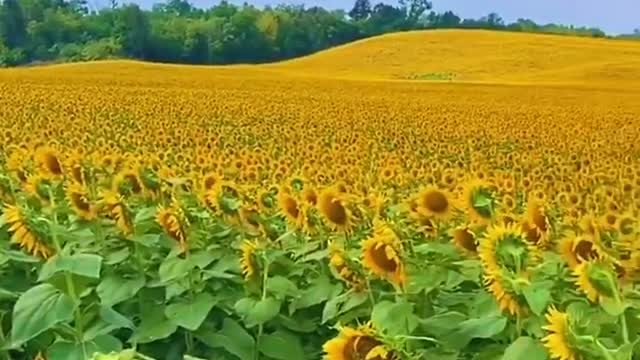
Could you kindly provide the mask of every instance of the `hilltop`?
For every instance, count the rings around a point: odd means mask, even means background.
[[[640,42],[617,40],[479,30],[434,30],[396,33],[372,38],[337,47],[308,56],[278,63],[259,65],[200,66],[155,64],[133,61],[109,61],[56,65],[56,74],[74,74],[82,78],[100,78],[107,79],[121,75],[137,74],[153,78],[157,81],[180,83],[182,78],[195,79],[198,84],[212,82],[221,77],[268,80],[282,77],[364,80],[386,80],[507,84],[573,85],[618,88],[640,86]],[[51,67],[5,70],[5,75],[15,72],[46,75]]]

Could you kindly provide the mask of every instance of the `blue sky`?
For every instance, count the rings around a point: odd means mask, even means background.
[[[609,0],[605,1],[587,0],[433,0],[435,10],[440,11],[452,10],[463,17],[479,17],[492,12],[497,12],[507,21],[513,21],[520,17],[532,19],[539,23],[547,23],[551,22],[581,26],[597,26],[612,34],[629,33],[636,28],[640,28],[640,0]],[[335,9],[340,8],[347,9],[352,6],[354,0],[247,0],[248,3],[258,6],[273,5],[280,3],[297,4],[303,3],[308,6],[320,5],[326,8]],[[210,7],[218,3],[218,0],[189,0],[198,7]],[[127,0],[149,6],[154,3],[154,0]],[[245,0],[230,0],[234,3],[242,4]],[[394,3],[394,0],[381,0],[387,3]],[[372,0],[370,3],[374,4],[380,0]]]

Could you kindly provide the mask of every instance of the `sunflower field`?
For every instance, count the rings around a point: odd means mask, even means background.
[[[640,359],[640,237],[640,91],[607,86],[470,84],[328,78],[254,66],[215,68],[105,62],[0,71],[0,359],[76,360],[175,359],[253,360],[434,360],[619,360]]]

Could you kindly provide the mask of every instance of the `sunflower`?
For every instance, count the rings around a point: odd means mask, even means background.
[[[575,278],[575,284],[587,297],[592,303],[598,303],[603,298],[613,298],[618,290],[617,285],[614,266],[610,261],[602,259],[592,259],[594,260],[585,261],[579,264],[573,271]]]
[[[113,185],[113,190],[123,195],[136,195],[142,193],[143,187],[140,177],[137,171],[133,170],[127,170],[120,173],[114,178]]]
[[[547,324],[542,328],[548,333],[542,340],[552,359],[565,360],[579,360],[583,358],[578,353],[571,344],[571,339],[572,333],[570,320],[568,314],[558,311],[555,307],[551,306],[545,316]]]
[[[525,234],[516,227],[512,225],[494,225],[488,229],[479,247],[479,254],[485,273],[491,276],[498,274],[504,270],[508,271],[514,274],[519,273],[526,272],[529,267],[537,263],[539,259],[539,253],[538,249],[527,241]]]
[[[588,235],[578,235],[571,233],[559,242],[559,253],[565,260],[570,268],[574,269],[583,262],[599,258],[603,256],[604,252],[596,242]]]
[[[513,275],[505,275],[499,271],[488,275],[485,271],[484,281],[483,282],[489,292],[492,294],[496,301],[500,310],[514,316],[524,314],[527,308],[526,301],[514,291],[513,284],[522,284],[520,283],[530,284],[525,274]]]
[[[105,191],[102,195],[100,202],[102,209],[107,217],[115,221],[116,226],[125,236],[133,233],[132,213],[131,212],[126,205],[124,201],[124,197],[118,193],[111,191]]]
[[[257,249],[258,251],[258,243],[246,240],[240,247],[241,253],[241,257],[240,262],[243,276],[247,282],[257,277],[259,270],[258,260],[256,254]]]
[[[220,184],[222,180],[221,179],[217,172],[210,172],[205,175],[202,179],[201,187],[204,192],[208,191],[213,189]]]
[[[182,211],[178,205],[174,202],[170,207],[159,207],[156,214],[156,221],[171,238],[177,242],[178,242],[181,252],[185,252],[187,249],[187,242],[185,228],[187,222]]]
[[[433,186],[428,186],[419,194],[417,202],[418,202],[418,211],[427,217],[431,217],[441,219],[445,219],[449,218],[452,212],[453,208],[451,197],[448,193]]]
[[[543,204],[536,200],[530,200],[527,209],[527,216],[526,223],[523,227],[523,229],[527,234],[528,238],[533,238],[535,243],[538,245],[543,246],[547,244],[550,238],[551,227],[548,215]]]
[[[262,228],[260,220],[260,214],[256,206],[244,206],[239,210],[240,218],[245,229],[252,235],[258,235],[262,233]]]
[[[78,216],[83,219],[89,221],[95,219],[97,214],[95,206],[90,202],[88,196],[88,192],[83,185],[73,182],[67,185],[66,190],[66,196],[69,203],[71,207]]]
[[[11,242],[18,244],[22,248],[27,250],[32,255],[43,259],[47,259],[54,253],[44,242],[43,243],[29,227],[28,223],[23,211],[18,207],[14,205],[6,205],[3,214],[5,221],[9,226],[8,232],[12,234]]]
[[[453,242],[456,247],[461,251],[467,254],[477,254],[478,240],[476,235],[469,226],[461,226],[451,230],[450,233]]]
[[[363,265],[370,271],[376,275],[389,281],[393,284],[403,287],[406,280],[406,276],[403,262],[401,258],[403,250],[402,243],[393,230],[388,225],[378,220],[374,226],[373,234],[362,243],[363,261]]]
[[[36,164],[40,170],[43,175],[48,176],[55,177],[62,176],[64,171],[63,166],[60,160],[60,156],[58,152],[51,147],[44,146],[37,149],[34,158]]]
[[[479,223],[487,223],[491,221],[495,214],[496,206],[496,200],[494,196],[494,192],[492,186],[487,182],[480,180],[473,180],[465,185],[463,188],[462,200],[468,214],[473,221]]]
[[[323,349],[325,353],[324,360],[390,360],[395,357],[393,353],[386,348],[383,342],[378,339],[374,330],[370,325],[364,325],[357,328],[345,327],[341,327],[339,335],[323,344]]]
[[[309,186],[305,186],[302,192],[302,197],[304,201],[308,204],[312,206],[316,206],[318,201],[318,195],[315,189]]]
[[[285,189],[281,189],[278,193],[277,197],[278,205],[282,213],[285,217],[290,225],[298,229],[302,227],[304,223],[304,213],[301,209],[299,205],[297,200],[287,191]]]
[[[329,264],[339,278],[351,287],[357,291],[362,290],[366,288],[366,281],[359,274],[355,272],[351,263],[348,259],[346,252],[342,247],[333,242],[329,243]]]
[[[328,188],[321,193],[318,199],[318,204],[317,206],[320,213],[333,229],[344,231],[350,231],[351,226],[350,213],[344,202],[345,195],[333,188]]]

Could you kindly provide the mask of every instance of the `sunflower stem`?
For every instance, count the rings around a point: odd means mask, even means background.
[[[615,359],[608,348],[607,348],[597,339],[595,339],[595,343],[599,349],[602,353],[604,359],[607,360],[615,360]]]
[[[267,283],[270,264],[268,260],[263,255],[264,269],[262,275],[262,291],[261,300],[264,301],[267,297]],[[254,350],[254,360],[259,360],[259,350],[261,346],[261,341],[264,329],[263,324],[260,324],[258,328],[258,333],[256,342],[256,346]]]
[[[623,311],[619,318],[622,332],[623,340],[626,345],[630,343],[629,339],[629,335],[628,326],[625,314],[626,311]],[[622,305],[622,300],[618,289],[616,280],[610,275],[607,275],[608,281],[609,279],[610,284],[615,290],[613,293],[615,301],[618,305]]]
[[[72,275],[69,271],[64,271],[64,278],[67,289],[71,298],[75,305],[74,315],[75,319],[74,323],[75,323],[76,334],[78,342],[82,342],[83,338],[83,332],[82,315],[80,307],[81,301],[78,296],[73,281]],[[51,231],[51,236],[58,254],[62,253],[62,248],[58,238],[57,230],[58,220],[56,209],[56,204],[53,192],[49,187],[49,194],[52,212],[52,219],[54,227]]]

